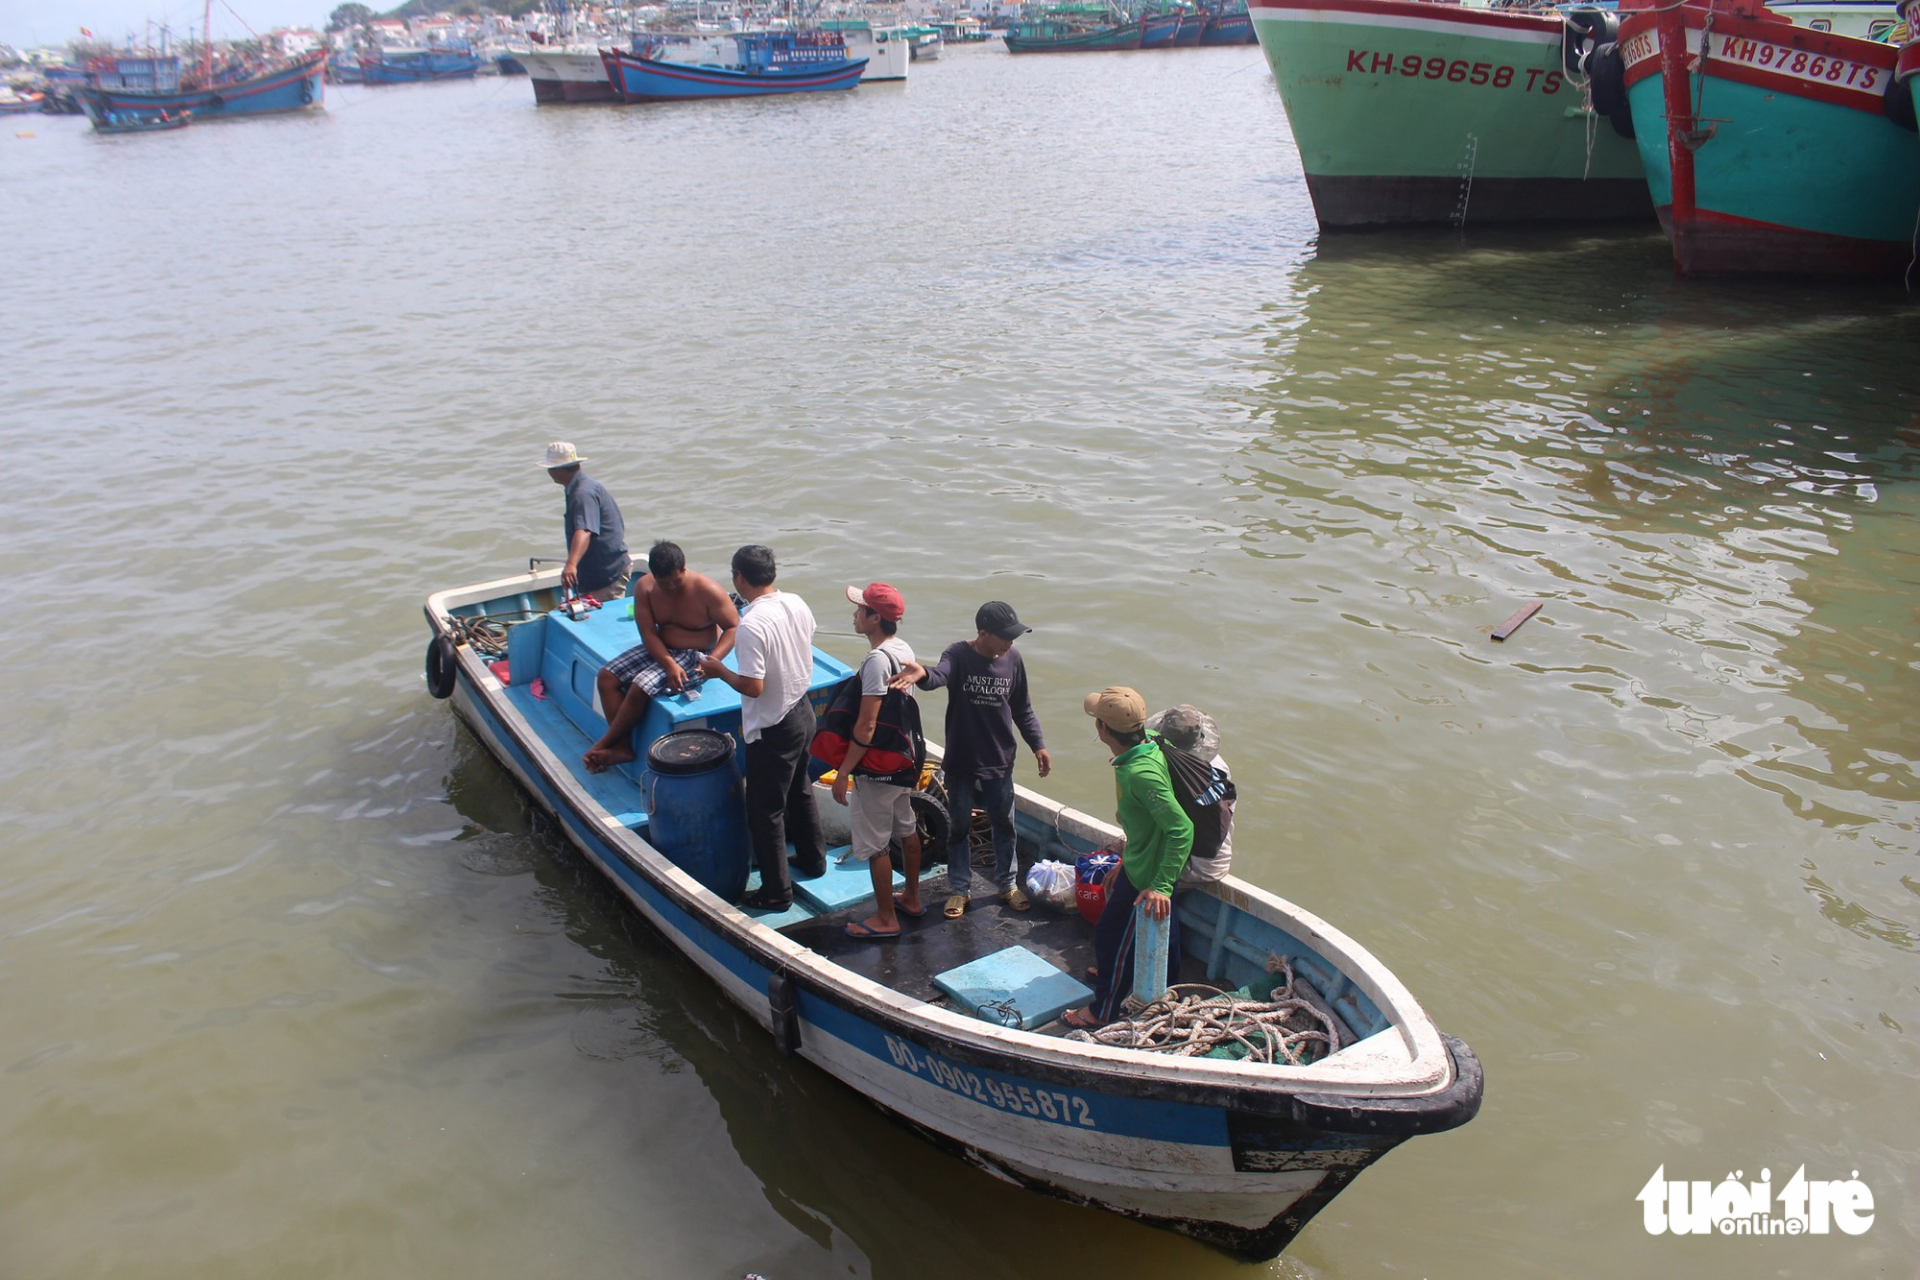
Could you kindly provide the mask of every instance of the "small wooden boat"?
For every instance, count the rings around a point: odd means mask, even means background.
[[[143,133],[175,130],[187,127],[191,123],[192,113],[188,111],[170,112],[116,111],[108,111],[103,117],[93,122],[94,131],[104,134],[120,134]]]
[[[628,602],[581,614],[560,609],[558,570],[542,570],[434,593],[427,599],[429,691],[443,698],[585,855],[655,928],[771,1034],[779,1050],[825,1072],[947,1150],[1028,1188],[1165,1227],[1250,1259],[1272,1258],[1357,1174],[1406,1138],[1466,1124],[1480,1108],[1483,1076],[1470,1049],[1439,1031],[1403,984],[1362,946],[1304,909],[1232,876],[1181,895],[1182,975],[1231,991],[1285,969],[1327,1029],[1328,1053],[1304,1065],[1271,1065],[1219,1056],[1177,1057],[1067,1038],[1053,1003],[1020,995],[967,1007],[951,979],[955,968],[1013,952],[1046,976],[1032,987],[1079,989],[1077,978],[1092,955],[1091,929],[1076,916],[978,905],[960,919],[903,919],[903,936],[882,946],[848,937],[843,927],[870,911],[868,870],[856,861],[795,885],[795,905],[778,915],[738,906],[743,874],[714,876],[712,863],[680,846],[653,776],[631,764],[589,774],[579,758],[605,725],[591,705],[598,668],[635,640]],[[1072,860],[1117,838],[1114,827],[1022,787],[1015,792],[1021,857]],[[657,697],[635,736],[640,762],[663,736],[696,726],[729,734],[739,728],[739,698],[724,684],[709,680],[698,698]],[[820,706],[850,668],[816,650],[811,694]],[[831,802],[820,805],[824,822],[845,821]]]

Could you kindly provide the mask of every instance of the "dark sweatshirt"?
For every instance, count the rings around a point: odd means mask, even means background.
[[[945,768],[950,775],[964,775],[993,780],[1010,775],[1016,757],[1015,726],[1031,750],[1038,752],[1044,745],[1040,726],[1030,701],[1024,663],[1016,647],[992,662],[978,653],[968,641],[949,645],[918,685],[928,690],[947,687],[949,695],[945,721]]]

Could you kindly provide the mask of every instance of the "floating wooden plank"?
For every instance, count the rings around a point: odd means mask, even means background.
[[[1504,641],[1544,606],[1542,601],[1533,601],[1523,607],[1492,632],[1492,639],[1497,642]]]

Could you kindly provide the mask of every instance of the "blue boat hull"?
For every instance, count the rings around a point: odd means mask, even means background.
[[[1229,15],[1217,15],[1209,19],[1200,41],[1202,46],[1218,46],[1248,44],[1256,42],[1250,16],[1246,11]]]
[[[191,111],[196,124],[211,120],[324,109],[324,55],[317,54],[290,67],[213,89],[154,93],[94,88],[81,91],[82,106],[97,125],[106,119],[107,111],[150,113]]]
[[[770,69],[752,72],[707,66],[696,66],[646,59],[631,55],[610,53],[606,55],[610,79],[623,102],[645,102],[766,96],[778,94],[843,90],[855,88],[868,62],[865,58],[794,69]]]

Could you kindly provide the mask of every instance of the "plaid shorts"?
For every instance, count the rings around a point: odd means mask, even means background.
[[[672,692],[664,668],[657,663],[643,643],[621,653],[607,664],[606,670],[618,680],[620,689],[623,694],[636,685],[651,698]],[[697,688],[705,680],[698,668],[699,660],[707,655],[707,651],[696,649],[670,649],[669,654],[682,668],[687,678],[684,688]]]

